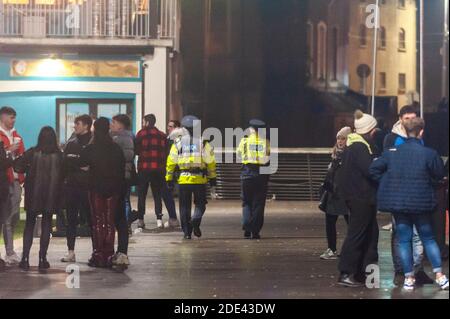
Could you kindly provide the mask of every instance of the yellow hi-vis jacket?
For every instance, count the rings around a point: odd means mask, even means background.
[[[172,181],[174,177],[174,173],[177,165],[180,171],[179,173],[178,184],[182,185],[193,184],[195,185],[208,183],[208,180],[216,178],[216,162],[213,148],[209,143],[197,138],[193,138],[189,135],[184,135],[176,140],[172,146],[167,160],[166,171],[166,181]]]
[[[261,137],[255,133],[251,133],[248,137],[244,137],[241,141],[237,150],[237,155],[241,160],[244,165],[250,164],[257,165],[265,165],[269,163],[270,157],[270,145],[267,139]]]

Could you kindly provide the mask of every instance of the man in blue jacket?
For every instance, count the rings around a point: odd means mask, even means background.
[[[449,285],[448,280],[442,272],[442,262],[439,248],[435,240],[431,224],[431,215],[437,204],[434,186],[437,182],[445,177],[444,166],[442,161],[437,152],[424,146],[421,140],[425,124],[424,119],[416,118],[405,122],[404,126],[407,136],[405,143],[391,148],[384,152],[382,156],[373,162],[369,170],[371,177],[379,183],[377,198],[378,210],[393,213],[397,228],[396,234],[399,244],[399,255],[405,276],[404,289],[411,290],[415,288],[415,278],[412,249],[413,227],[416,227],[436,276],[436,281],[441,289],[448,290]]]

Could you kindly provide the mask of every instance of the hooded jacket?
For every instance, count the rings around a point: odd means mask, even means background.
[[[372,145],[359,134],[350,134],[347,139],[347,147],[343,154],[342,165],[342,175],[341,194],[345,200],[360,200],[368,202],[370,204],[375,204],[376,200],[376,183],[370,179],[369,168],[373,161],[374,155],[373,157]]]
[[[114,142],[119,145],[124,153],[125,159],[125,176],[126,180],[130,180],[136,173],[135,164],[134,166],[135,152],[134,139],[135,139],[134,135],[131,131],[127,130],[123,130],[116,132],[111,132],[111,136]]]
[[[386,135],[386,136],[383,143],[383,150],[386,150],[394,146],[398,146],[404,143],[404,142],[407,138],[407,135],[404,129],[400,120],[398,122],[394,124],[393,128],[390,134]]]

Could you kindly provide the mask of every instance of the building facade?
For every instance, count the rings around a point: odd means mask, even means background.
[[[311,86],[317,89],[338,92],[349,90],[367,97],[368,102],[372,92],[372,80],[375,75],[375,94],[377,98],[390,99],[390,103],[399,108],[417,98],[417,66],[417,16],[416,0],[380,0],[380,16],[378,33],[377,60],[376,71],[373,70],[375,10],[373,0],[319,0],[314,2],[309,7],[307,31],[308,37],[308,66]]]
[[[61,143],[65,142],[72,132],[73,120],[78,115],[87,113],[95,117],[105,116],[109,118],[119,113],[127,113],[133,120],[133,131],[140,129],[143,115],[153,112],[157,117],[159,128],[164,129],[174,103],[174,81],[176,77],[179,30],[179,2],[175,0],[0,0],[0,105],[8,105],[16,109],[18,115],[17,128],[24,138],[26,147],[34,146],[40,128],[48,124],[56,129]]]

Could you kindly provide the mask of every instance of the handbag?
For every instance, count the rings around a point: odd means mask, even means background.
[[[325,187],[322,186],[319,191],[319,203],[318,207],[321,211],[326,213],[327,211],[327,206],[329,194],[329,191],[326,190]]]

